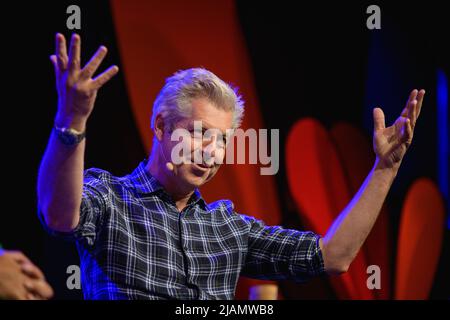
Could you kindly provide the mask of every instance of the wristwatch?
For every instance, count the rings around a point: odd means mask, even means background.
[[[55,132],[58,138],[63,144],[71,146],[79,143],[84,139],[86,135],[86,131],[82,132],[80,132],[74,129],[70,128],[62,127],[58,127],[55,123],[54,128]]]

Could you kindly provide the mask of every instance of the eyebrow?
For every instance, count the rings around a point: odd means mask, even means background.
[[[202,131],[204,132],[210,129],[212,129],[220,131],[223,136],[226,136],[226,130],[225,132],[215,127],[209,125],[204,121],[202,119]],[[191,122],[189,122],[189,127],[190,129],[194,129],[194,125],[193,121]],[[196,121],[198,121],[197,119]]]
[[[225,132],[215,127],[209,125],[203,120],[201,120],[202,124],[202,131],[203,133],[208,130],[210,129],[214,129],[220,131],[223,140],[224,140],[226,144],[229,140],[225,130]],[[194,121],[198,121],[200,120],[194,120],[192,121],[190,121],[188,125],[189,129],[189,130],[194,129]]]

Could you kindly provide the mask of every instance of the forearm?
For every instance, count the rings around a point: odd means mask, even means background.
[[[52,131],[49,142],[40,167],[38,179],[38,200],[39,206],[49,227],[59,231],[69,231],[78,226],[83,187],[85,139],[73,146],[64,145]],[[58,95],[58,111],[55,121],[58,127],[62,127],[74,129],[79,132],[84,132],[87,120],[93,109],[98,90],[118,72],[118,66],[113,66],[93,79],[92,78],[105,56],[107,51],[106,47],[101,46],[83,69],[80,65],[81,39],[77,34],[73,34],[69,46],[69,51],[67,55],[66,41],[64,35],[57,33],[55,39],[55,54],[50,56],[55,72]]]
[[[52,228],[59,231],[69,231],[77,226],[79,219],[79,211],[81,203],[83,183],[85,140],[74,146],[68,146],[63,144],[52,131],[47,148],[41,163],[38,178],[38,202],[47,224]],[[62,119],[58,116],[56,120],[57,125],[71,127],[83,131],[85,127],[85,122],[81,121],[73,121]]]
[[[375,165],[367,177],[357,193],[351,201],[334,222],[323,239],[322,243],[325,262],[329,269],[336,270],[341,273],[346,270],[357,254],[371,230],[377,218],[389,190],[396,175],[397,169],[391,169],[381,168],[377,159]]]

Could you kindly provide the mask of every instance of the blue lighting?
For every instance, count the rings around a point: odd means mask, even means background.
[[[449,152],[448,148],[449,144],[449,134],[448,111],[448,83],[446,75],[442,70],[438,70],[437,75],[437,101],[438,145],[438,179],[439,187],[445,199],[448,207],[449,201]],[[450,229],[450,215],[447,216],[447,228]]]

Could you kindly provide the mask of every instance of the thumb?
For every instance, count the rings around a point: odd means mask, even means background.
[[[374,108],[373,111],[374,127],[374,131],[377,131],[385,128],[385,118],[384,113],[381,108]]]

